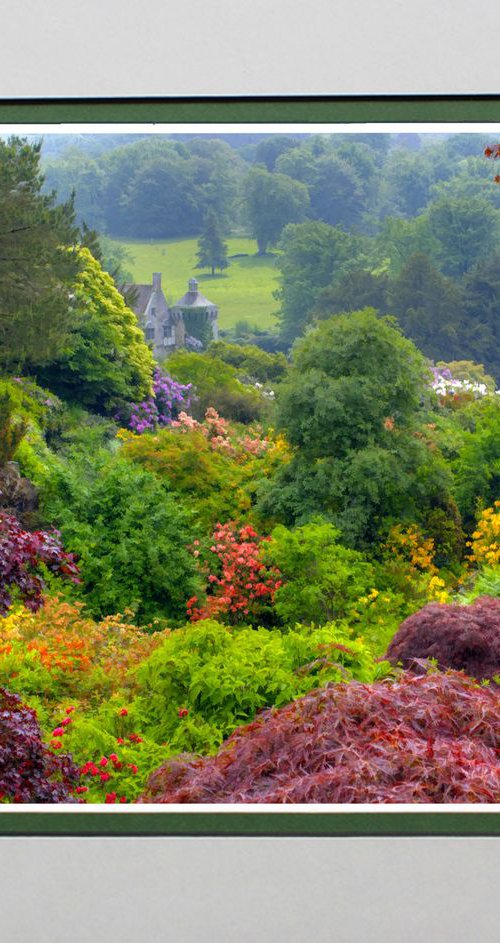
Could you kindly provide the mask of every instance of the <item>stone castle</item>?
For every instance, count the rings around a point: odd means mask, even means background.
[[[132,291],[135,296],[133,307],[146,338],[151,344],[155,358],[160,360],[173,351],[186,346],[194,348],[201,347],[201,343],[187,334],[184,319],[185,314],[193,313],[203,322],[210,325],[212,337],[218,339],[218,307],[201,294],[197,280],[193,278],[189,280],[187,292],[172,306],[168,305],[161,284],[161,273],[153,273],[151,284],[142,284],[126,285],[127,291]]]

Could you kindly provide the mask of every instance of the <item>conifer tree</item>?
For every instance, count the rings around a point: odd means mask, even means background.
[[[209,209],[206,215],[202,232],[198,241],[198,249],[197,256],[198,262],[196,268],[210,268],[212,276],[215,274],[215,269],[223,270],[229,266],[227,255],[227,245],[224,241],[221,225],[216,213],[213,209]]]
[[[29,144],[25,139],[14,137],[6,141],[0,141],[0,371],[20,370],[24,365],[46,363],[64,347],[72,317],[71,302],[71,288],[79,267],[79,259],[63,247],[76,243],[78,234],[75,224],[72,199],[57,206],[55,193],[45,194],[42,189],[44,179],[40,169],[40,144]]]

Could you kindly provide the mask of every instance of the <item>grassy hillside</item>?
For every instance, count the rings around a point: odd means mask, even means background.
[[[135,282],[142,283],[150,282],[153,271],[161,272],[165,294],[169,303],[175,303],[186,291],[188,279],[194,275],[199,281],[201,291],[220,308],[219,323],[221,328],[231,328],[238,320],[246,320],[262,329],[273,327],[276,323],[273,314],[279,305],[273,297],[273,292],[278,286],[278,273],[273,255],[261,258],[255,254],[257,249],[255,241],[247,238],[231,238],[227,240],[230,255],[246,253],[245,257],[232,260],[230,266],[224,273],[213,276],[195,268],[196,262],[197,239],[190,239],[131,242],[120,240],[112,240],[126,248],[135,260],[126,266],[132,272]]]

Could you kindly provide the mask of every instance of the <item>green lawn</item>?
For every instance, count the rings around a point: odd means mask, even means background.
[[[273,292],[278,286],[278,270],[273,256],[257,257],[256,241],[246,238],[228,238],[228,256],[246,252],[246,257],[232,260],[229,267],[224,273],[213,276],[195,268],[196,262],[197,239],[189,239],[130,242],[117,239],[111,240],[124,246],[130,253],[134,261],[126,265],[137,283],[149,283],[154,271],[162,272],[162,284],[168,303],[174,303],[186,292],[188,279],[194,275],[200,283],[200,289],[207,298],[219,306],[219,324],[221,328],[230,328],[239,320],[245,320],[261,329],[273,328],[276,323],[273,313],[278,309],[278,303],[273,297]]]

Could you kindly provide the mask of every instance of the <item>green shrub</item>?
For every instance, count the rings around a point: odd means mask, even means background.
[[[181,350],[172,354],[166,362],[165,366],[171,376],[180,383],[192,383],[194,392],[191,411],[194,417],[200,420],[204,418],[207,408],[214,407],[224,418],[246,423],[262,418],[267,404],[258,391],[241,383],[234,368],[217,357]]]
[[[266,563],[279,569],[283,583],[274,595],[274,608],[283,625],[292,625],[298,622],[319,625],[331,620],[347,618],[355,609],[358,598],[365,595],[374,586],[374,569],[359,552],[345,548],[339,541],[340,533],[331,523],[316,521],[291,530],[279,525],[273,530],[271,540],[263,545],[262,555]]]
[[[103,616],[130,608],[139,622],[149,622],[155,618],[184,619],[185,603],[198,589],[195,560],[186,548],[193,540],[189,515],[164,483],[153,474],[120,457],[101,450],[93,454],[74,452],[66,462],[52,459],[52,467],[41,487],[41,500],[44,516],[61,531],[65,547],[77,555],[83,584],[78,590],[78,597],[84,600],[93,616]]]
[[[279,381],[285,377],[288,366],[287,359],[283,353],[269,353],[252,344],[245,345],[231,344],[219,340],[211,343],[207,351],[208,355],[219,359],[232,366],[240,373],[262,383],[271,383]]]
[[[13,459],[17,449],[27,430],[27,426],[26,422],[15,415],[15,404],[13,394],[6,383],[0,384],[0,468]]]
[[[471,588],[465,597],[465,601],[469,603],[479,597],[486,596],[500,598],[500,566],[493,567],[485,567],[475,574]]]
[[[315,629],[299,626],[285,635],[278,630],[242,628],[232,629],[207,619],[173,632],[135,672],[140,692],[131,707],[138,727],[158,743],[167,741],[173,753],[186,751],[212,752],[233,729],[251,719],[263,708],[282,705],[328,681],[347,681],[352,678],[368,681],[385,674],[388,666],[376,663],[369,648],[359,639],[353,639],[348,629],[332,624]]]

